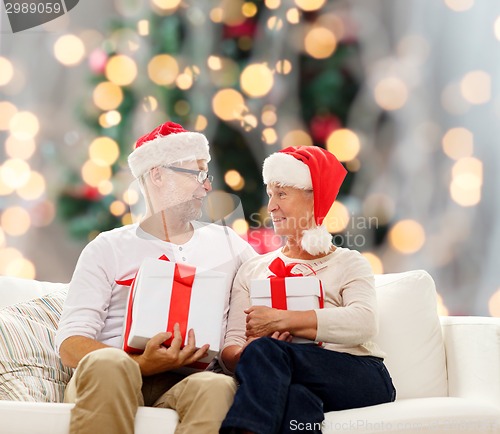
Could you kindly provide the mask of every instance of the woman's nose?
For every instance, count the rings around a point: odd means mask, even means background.
[[[277,209],[277,205],[273,198],[269,198],[269,200],[268,204],[267,209],[269,213],[275,211]]]

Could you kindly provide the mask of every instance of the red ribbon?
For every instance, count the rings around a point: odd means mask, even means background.
[[[286,265],[281,258],[277,257],[271,263],[268,268],[275,276],[269,276],[270,280],[271,294],[271,304],[273,308],[284,310],[287,310],[287,301],[285,279],[287,277],[291,277],[304,276],[300,273],[292,273],[292,270],[298,263],[293,263]]]
[[[304,275],[301,273],[292,273],[293,268],[297,265],[303,265],[311,269],[314,275],[316,273],[308,264],[292,263],[286,265],[281,258],[277,257],[271,263],[268,267],[270,271],[275,275],[269,276],[271,288],[271,304],[273,308],[284,310],[287,310],[287,304],[285,278],[288,277],[300,277]],[[324,308],[324,300],[322,284],[320,280],[320,287],[319,308]]]
[[[168,346],[172,344],[174,324],[178,323],[180,327],[180,331],[182,338],[181,348],[182,346],[187,332],[187,328],[190,305],[192,286],[194,281],[196,268],[195,267],[183,264],[175,264],[174,278],[173,281],[167,327],[167,332],[172,332],[172,337],[165,342],[164,344]]]
[[[166,331],[173,333],[173,328],[175,323],[179,323],[182,340],[182,347],[186,335],[191,296],[192,286],[194,281],[196,268],[185,264],[175,264],[170,306]],[[143,351],[127,345],[132,319],[132,312],[136,274],[133,279],[119,280],[115,280],[118,285],[131,286],[129,296],[126,327],[125,326],[124,347],[125,351],[131,353],[139,353]],[[170,346],[173,336],[163,344]],[[169,261],[167,256],[163,255],[158,259]]]

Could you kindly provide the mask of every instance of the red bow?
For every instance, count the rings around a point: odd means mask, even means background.
[[[316,274],[314,270],[307,264],[293,263],[286,265],[281,258],[277,257],[271,263],[268,267],[269,269],[274,275],[269,277],[271,280],[271,304],[273,308],[287,310],[287,302],[285,278],[290,277],[300,277],[304,275],[301,273],[292,273],[293,268],[297,265],[303,265],[311,269],[312,273]],[[324,307],[323,289],[320,282],[320,298],[319,303],[320,309]]]
[[[278,277],[282,278],[289,277],[303,276],[303,273],[292,273],[292,269],[299,263],[291,263],[286,266],[284,262],[281,258],[277,257],[271,263],[268,267],[269,269],[275,276],[268,276],[271,278]]]
[[[173,332],[174,324],[179,323],[181,335],[183,342],[186,335],[192,287],[195,276],[196,268],[185,264],[175,264],[170,305],[166,331]],[[121,281],[115,281],[118,285],[131,286],[129,297],[127,317],[127,321],[124,339],[124,349],[128,352],[139,352],[143,351],[129,347],[127,344],[132,318],[132,312],[136,274],[134,278]],[[163,344],[170,345],[173,338],[173,336]],[[169,261],[165,254],[158,259]]]

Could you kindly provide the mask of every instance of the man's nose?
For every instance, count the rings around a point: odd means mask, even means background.
[[[212,185],[211,181],[207,178],[204,182],[203,184],[203,188],[208,192],[212,191]]]

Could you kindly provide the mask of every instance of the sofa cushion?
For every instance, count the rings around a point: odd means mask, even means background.
[[[72,370],[63,366],[55,350],[54,343],[54,335],[67,291],[65,286],[54,292],[36,299],[6,307],[0,310],[0,400],[40,401],[45,402],[62,402],[64,389],[72,374]]]
[[[408,272],[380,275],[375,276],[376,289],[379,307],[379,333],[375,341],[387,354],[385,361],[397,391],[397,398],[443,397],[448,395],[445,353],[442,331],[437,310],[437,305],[435,285],[433,280],[427,272],[418,270]]]

